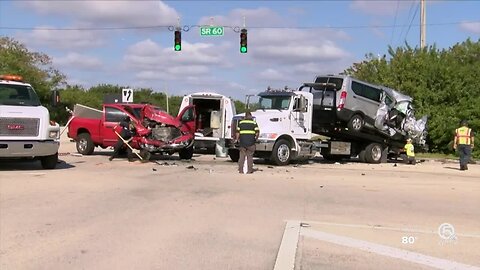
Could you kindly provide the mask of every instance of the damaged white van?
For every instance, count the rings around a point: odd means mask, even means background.
[[[195,105],[196,117],[196,127],[194,147],[195,150],[205,150],[211,153],[215,152],[216,146],[219,142],[224,146],[224,143],[228,145],[232,137],[231,121],[236,112],[235,106],[233,102],[230,98],[220,94],[211,92],[197,92],[184,96],[179,111],[182,111],[186,106]]]

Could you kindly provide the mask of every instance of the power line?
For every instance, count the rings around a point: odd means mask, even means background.
[[[395,11],[394,22],[394,26],[392,30],[391,41],[390,39],[390,44],[392,44],[393,39],[395,31],[396,22],[399,6],[399,4],[400,0],[397,0],[396,10]]]
[[[416,9],[411,21],[406,33],[405,36],[404,40],[406,40],[408,35],[408,33],[413,23],[413,21],[415,18],[419,8],[420,4],[420,2],[418,2],[417,5]],[[420,26],[420,24],[416,24],[415,26]]]
[[[161,29],[159,28],[173,29],[173,26],[169,25],[151,25],[149,26],[135,26],[113,27],[99,27],[69,28],[47,27],[26,27],[0,26],[0,29],[7,30],[39,30],[62,31],[97,31],[120,30],[130,30],[153,29]],[[420,24],[412,24],[418,10],[419,5],[418,5],[410,24],[406,25],[362,25],[340,26],[249,26],[248,29],[357,29],[380,28],[387,28],[404,27],[408,26],[407,34],[412,26],[420,26]],[[458,25],[464,23],[479,23],[480,21],[458,21],[456,22],[430,23],[425,25],[431,26],[435,26]],[[203,27],[200,25],[186,25],[182,27],[186,32],[191,28]],[[235,29],[239,26],[231,26],[225,25],[221,27]]]
[[[411,14],[412,15],[413,8],[415,4],[415,1],[412,1],[410,5],[410,6],[407,18],[407,24],[410,19]],[[405,26],[404,28],[402,25],[400,34],[398,38],[398,43],[402,42],[401,41],[401,39],[405,30]]]

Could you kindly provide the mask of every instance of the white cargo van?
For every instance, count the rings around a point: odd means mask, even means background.
[[[197,120],[196,125],[195,141],[194,146],[196,150],[206,150],[210,152],[215,151],[216,143],[223,140],[227,145],[232,138],[231,121],[236,112],[235,106],[231,99],[221,94],[209,92],[199,92],[184,96],[179,111],[189,105],[195,105],[196,117]]]

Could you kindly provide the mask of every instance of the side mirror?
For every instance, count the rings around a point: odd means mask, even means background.
[[[51,93],[51,104],[54,108],[55,107],[60,103],[60,91],[58,90],[53,90]]]
[[[301,96],[299,100],[299,108],[301,112],[306,112],[307,110],[307,101],[305,97],[303,96]]]
[[[294,111],[302,112],[306,112],[307,102],[304,96],[300,96],[300,97],[295,99],[294,107]]]

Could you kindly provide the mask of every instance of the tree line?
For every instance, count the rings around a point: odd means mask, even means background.
[[[427,142],[431,152],[452,153],[453,134],[461,119],[468,120],[471,128],[480,133],[480,40],[474,41],[468,39],[449,48],[440,49],[433,45],[422,49],[406,45],[396,48],[388,47],[388,56],[378,57],[368,53],[363,61],[353,64],[344,72],[359,79],[376,84],[384,85],[397,90],[412,97],[417,117],[428,115],[428,130],[429,134]],[[87,89],[78,85],[68,85],[64,74],[53,67],[51,57],[41,52],[33,52],[27,49],[25,45],[14,39],[7,37],[0,37],[0,74],[15,74],[23,76],[25,80],[30,83],[38,93],[43,104],[50,108],[53,119],[62,124],[67,122],[69,115],[64,107],[72,108],[77,103],[91,107],[101,109],[104,96],[108,94],[121,93],[121,89],[129,87],[120,85],[102,84],[91,87]],[[134,102],[147,102],[166,109],[166,95],[151,88],[135,89]],[[169,96],[169,114],[177,115],[183,96]],[[61,105],[54,108],[49,107],[51,89],[60,89]],[[245,112],[245,103],[235,99],[235,105],[238,113]],[[480,152],[477,147],[474,151],[475,156],[480,157]]]
[[[479,134],[480,130],[480,40],[474,41],[468,39],[447,49],[439,49],[434,45],[423,48],[413,48],[408,45],[396,48],[388,47],[389,56],[377,57],[369,53],[362,62],[355,63],[345,72],[365,81],[390,87],[412,97],[417,117],[428,115],[428,136],[427,141],[430,151],[435,152],[448,153],[452,152],[454,132],[462,119],[467,119],[470,127]],[[473,151],[476,157],[480,156],[478,147]]]

